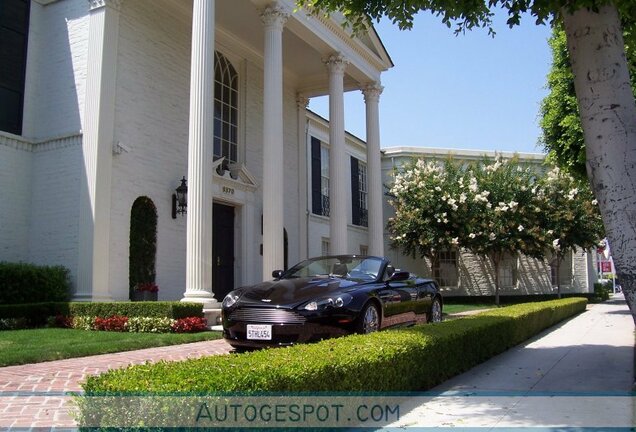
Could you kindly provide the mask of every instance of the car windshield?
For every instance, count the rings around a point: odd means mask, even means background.
[[[382,265],[382,260],[375,257],[352,257],[340,256],[338,257],[325,257],[310,259],[302,262],[289,269],[283,276],[283,278],[300,278],[321,276],[328,277],[336,277],[360,281],[376,281]]]

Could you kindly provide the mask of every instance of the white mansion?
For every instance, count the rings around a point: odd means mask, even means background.
[[[450,253],[435,265],[401,256],[386,246],[385,219],[389,213],[383,195],[389,168],[414,154],[411,148],[379,151],[379,106],[382,72],[394,66],[374,29],[353,38],[342,28],[340,16],[318,17],[294,9],[293,0],[4,0],[0,1],[0,223],[0,260],[63,265],[70,269],[75,300],[127,300],[129,296],[129,264],[131,257],[131,213],[141,201],[156,212],[155,278],[161,300],[192,299],[213,308],[231,288],[271,278],[271,272],[313,255],[355,253],[387,255],[399,266],[443,279],[447,288],[462,293],[491,293],[489,270],[475,258],[461,258]],[[510,292],[551,291],[550,266],[512,257],[504,280],[510,280]],[[344,132],[344,91],[362,91],[366,104],[367,142]],[[587,255],[578,254],[567,269],[572,290],[589,291],[594,268]],[[329,122],[306,110],[309,97],[329,95]],[[173,197],[183,178],[187,180],[187,208]]]

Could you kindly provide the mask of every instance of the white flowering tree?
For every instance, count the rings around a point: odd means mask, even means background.
[[[435,160],[429,161],[419,160],[405,166],[402,172],[396,173],[394,182],[390,189],[390,204],[395,208],[395,216],[389,219],[388,228],[392,237],[392,246],[401,249],[406,255],[426,257],[433,261],[437,252],[446,249],[454,249],[462,246],[462,240],[467,237],[472,218],[472,202],[474,197],[469,188],[469,180],[466,169],[449,158],[444,161]]]
[[[481,163],[471,165],[471,172],[474,177],[470,187],[475,194],[472,213],[471,230],[463,245],[474,253],[489,259],[494,269],[495,285],[495,302],[499,305],[500,265],[507,254],[513,255],[519,253],[543,260],[551,244],[541,223],[541,216],[545,206],[545,197],[537,180],[538,173],[533,168],[521,166],[516,158],[505,160],[499,157],[494,160],[485,160]]]
[[[546,176],[541,179],[541,185],[545,197],[543,219],[542,225],[546,228],[546,233],[552,240],[550,244],[556,266],[556,280],[559,299],[561,295],[560,267],[568,252],[574,252],[579,248],[586,250],[596,247],[604,237],[604,229],[598,205],[586,180],[582,181],[574,179],[571,175],[557,168],[553,168]]]

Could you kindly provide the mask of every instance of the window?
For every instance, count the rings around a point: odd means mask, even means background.
[[[360,248],[360,255],[364,256],[368,255],[368,246],[364,245],[360,245],[359,250]]]
[[[311,155],[312,161],[311,165],[312,179],[312,213],[325,216],[329,216],[329,149],[317,138],[311,136]]]
[[[352,224],[360,226],[368,226],[368,214],[367,199],[368,195],[367,190],[367,169],[366,164],[351,156],[351,176],[352,198]]]
[[[321,255],[323,256],[327,256],[329,255],[330,243],[330,239],[328,238],[324,238],[323,236],[321,243]]]
[[[557,258],[555,255],[552,259],[550,263],[551,277],[551,283],[553,287],[568,285],[570,285],[572,280],[572,257],[571,252],[568,252],[563,258],[559,265],[558,271],[559,279],[557,281]]]
[[[500,287],[514,288],[517,286],[518,276],[518,257],[515,255],[506,254],[503,258],[500,264],[499,271],[499,281]]]
[[[231,163],[236,163],[238,160],[238,74],[228,59],[218,52],[215,52],[215,77],[214,100],[214,161],[224,157]]]
[[[457,252],[452,250],[437,252],[432,263],[432,270],[433,278],[437,281],[440,286],[444,286],[451,287],[458,286],[458,275]]]
[[[29,19],[30,0],[1,0],[0,6],[0,130],[19,135],[22,134],[23,111],[24,99]]]

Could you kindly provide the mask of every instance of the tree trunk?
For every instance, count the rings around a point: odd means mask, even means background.
[[[588,176],[600,208],[604,224],[619,278],[628,304],[636,324],[636,110],[636,104],[631,90],[620,21],[616,8],[612,5],[601,6],[596,13],[583,8],[569,15],[565,9],[562,13],[567,38],[582,126],[585,138]]]
[[[560,274],[560,267],[562,258],[557,253],[556,260],[556,281],[557,287],[558,299],[561,299]]]
[[[492,255],[491,260],[493,264],[495,275],[495,303],[498,307],[500,305],[499,288],[500,281],[499,280],[499,268],[500,260],[499,256]]]

